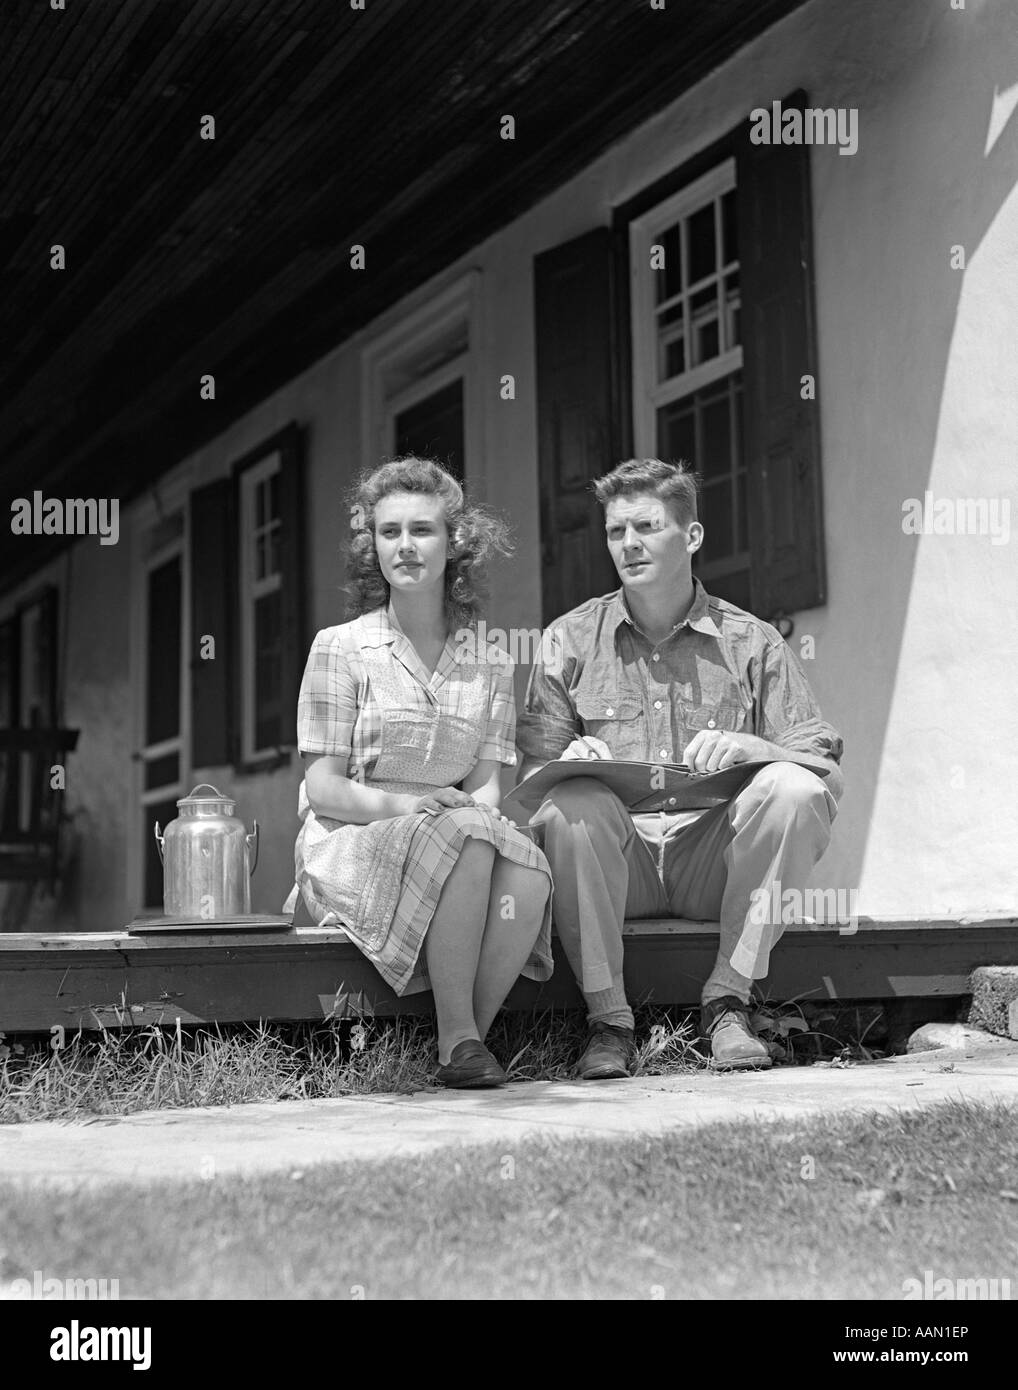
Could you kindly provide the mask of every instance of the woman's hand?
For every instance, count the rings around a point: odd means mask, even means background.
[[[472,796],[456,787],[450,786],[436,789],[427,795],[415,799],[411,813],[437,814],[445,809],[477,805]]]

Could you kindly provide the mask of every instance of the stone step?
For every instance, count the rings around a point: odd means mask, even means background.
[[[1003,1037],[1018,1039],[1018,965],[984,966],[976,968],[971,975],[972,1004],[969,1019],[970,1024]]]

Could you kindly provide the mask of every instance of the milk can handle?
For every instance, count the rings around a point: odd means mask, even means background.
[[[164,841],[164,837],[160,830],[160,823],[156,821],[154,827],[154,834],[160,858],[160,862],[164,864],[164,856],[163,851]]]
[[[193,797],[204,788],[208,789],[218,799],[225,799],[220,791],[211,784],[203,783],[193,788],[189,796]]]
[[[253,875],[257,865],[258,859],[259,835],[259,829],[257,820],[253,820],[253,830],[245,837],[249,850],[252,848],[251,842],[253,838],[253,853],[254,857],[249,870],[249,875]]]

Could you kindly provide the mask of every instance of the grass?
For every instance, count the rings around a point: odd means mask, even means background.
[[[124,1114],[153,1109],[417,1091],[430,1086],[436,1062],[431,1020],[406,1016],[358,1023],[244,1025],[178,1030],[153,1028],[72,1036],[60,1052],[49,1050],[48,1041],[0,1042],[8,1055],[0,1060],[0,1123]],[[487,1040],[513,1080],[553,1080],[568,1076],[586,1032],[579,1013],[548,1013],[540,1015],[501,1014]],[[705,1065],[693,1044],[694,1028],[659,1009],[642,1011],[638,1074],[661,1075]]]
[[[63,1049],[52,1051],[48,1039],[0,1040],[0,1123],[132,1114],[144,1110],[416,1091],[430,1086],[436,1060],[431,1020],[406,1016],[355,1023],[229,1025],[172,1030],[157,1027],[72,1035]],[[501,1013],[487,1041],[513,1080],[554,1080],[568,1078],[586,1035],[583,1014],[559,1011],[540,1014]],[[794,1002],[780,1005],[765,1001],[758,1004],[755,1025],[770,1040],[777,1059],[789,1062],[835,1057],[868,1060],[877,1053],[865,1044],[864,1010],[821,1010]],[[704,1067],[707,1061],[696,1045],[697,1019],[646,1004],[635,1010],[639,1045],[634,1075],[668,1075]]]
[[[33,1276],[119,1279],[121,1298],[371,1299],[716,1298],[901,1299],[908,1278],[1011,1279],[1011,1294],[1018,1297],[1018,1130],[1013,1109],[953,1102],[921,1112],[814,1118],[789,1124],[743,1122],[660,1136],[617,1140],[534,1140],[368,1164],[331,1165],[261,1177],[73,1192],[0,1186],[0,1284]]]

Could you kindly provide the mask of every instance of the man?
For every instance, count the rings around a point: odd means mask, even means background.
[[[749,760],[774,759],[750,777],[727,804],[708,810],[668,811],[666,794],[639,802],[633,814],[607,786],[591,777],[568,778],[552,789],[536,814],[553,874],[556,928],[587,1005],[589,1034],[576,1075],[593,1080],[628,1075],[635,1050],[633,1020],[623,984],[623,922],[626,917],[721,919],[717,961],[702,991],[701,1028],[717,1068],[728,1070],[770,1067],[769,1049],[751,1030],[748,1008],[753,983],[767,974],[769,953],[782,928],[757,909],[779,883],[778,902],[789,888],[801,891],[827,845],[841,790],[841,737],[824,721],[802,670],[776,629],[750,614],[707,593],[690,569],[705,532],[697,517],[697,479],[686,467],[649,459],[624,462],[593,485],[604,510],[608,545],[622,589],[588,601],[551,623],[530,679],[518,731],[523,780],[550,760],[604,758],[685,765],[707,773]],[[822,759],[830,770],[825,777],[792,761],[799,753]]]

